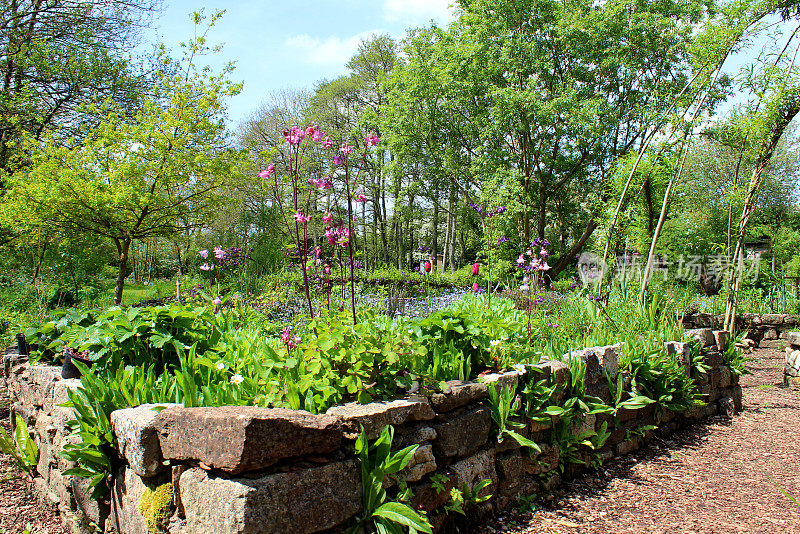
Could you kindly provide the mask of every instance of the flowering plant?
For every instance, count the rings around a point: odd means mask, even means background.
[[[484,247],[484,252],[487,264],[486,283],[486,289],[489,305],[491,305],[491,286],[493,250],[495,247],[494,230],[494,226],[493,222],[495,217],[507,211],[506,206],[499,206],[492,208],[482,206],[472,203],[468,205],[481,216],[481,221],[483,228],[483,233],[485,242]],[[478,276],[479,272],[479,263],[474,263],[472,269],[472,276]],[[478,292],[479,287],[477,281],[473,286],[473,291]]]
[[[350,155],[355,147],[345,142],[339,144],[337,151],[327,164],[320,167],[305,181],[301,179],[303,160],[314,151],[333,149],[335,143],[314,124],[306,127],[294,126],[283,132],[284,138],[289,147],[283,158],[283,172],[278,172],[273,162],[258,174],[263,180],[271,179],[275,200],[293,239],[303,277],[303,287],[310,317],[314,318],[314,309],[310,289],[310,270],[317,268],[322,279],[330,276],[334,257],[338,258],[338,264],[342,273],[345,265],[350,269],[350,300],[354,324],[356,320],[355,308],[354,261],[353,201],[366,202],[368,197],[361,193],[354,195],[351,189],[351,170]],[[334,247],[334,252],[327,254],[323,246],[314,242],[309,246],[309,225],[315,217],[314,211],[320,196],[325,197],[327,208],[319,219],[324,226],[324,236],[327,244]],[[334,196],[337,192],[335,185],[336,179],[343,179],[342,192],[345,196],[347,216],[345,221],[337,221],[331,208],[336,202]],[[368,148],[377,145],[380,140],[373,132],[364,139],[364,149],[358,173],[365,167]],[[285,181],[289,184],[290,200],[286,201],[282,186]],[[348,258],[346,262],[342,260],[342,250],[346,250]]]

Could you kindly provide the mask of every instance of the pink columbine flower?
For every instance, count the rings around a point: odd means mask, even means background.
[[[215,257],[219,260],[221,260],[225,258],[225,250],[219,247],[215,247],[214,249],[214,253]]]
[[[330,275],[331,273],[331,269],[329,265],[325,265],[323,269],[325,275]]]
[[[199,256],[204,259],[207,259],[209,253],[207,249],[205,249],[199,251]]]
[[[342,143],[339,149],[339,151],[343,154],[348,155],[352,152],[353,148],[353,146],[349,145],[346,143]]]
[[[294,218],[296,222],[303,223],[308,222],[312,219],[311,215],[307,215],[303,214],[300,210],[294,214]]]
[[[472,267],[472,274],[473,276],[477,276],[479,273],[479,267],[480,269],[479,263],[474,263]]]
[[[343,157],[338,155],[333,157],[332,162],[335,165],[342,165],[343,163]]]
[[[222,302],[218,295],[212,302],[215,306],[219,306]]]
[[[377,146],[380,141],[380,140],[374,133],[370,133],[365,139],[367,147],[368,146]]]
[[[275,169],[274,164],[269,164],[266,169],[261,171],[258,175],[260,178],[265,179],[269,177],[270,175],[274,173]]]
[[[286,141],[287,142],[292,145],[299,145],[305,136],[306,134],[306,130],[298,126],[292,126],[290,130],[284,130],[283,134]]]
[[[474,283],[472,288],[474,292],[478,292],[479,290],[479,285],[476,281],[476,283]]]
[[[521,284],[520,289],[521,291],[525,292],[529,291],[530,288],[528,284],[526,283],[522,285]]]
[[[329,224],[332,222],[333,218],[331,212],[326,212],[321,219],[324,224]]]
[[[324,148],[328,148],[328,149],[332,147],[333,143],[329,136],[325,136],[323,143]]]
[[[363,193],[359,193],[357,196],[356,200],[359,202],[364,202],[368,199],[366,197]]]
[[[211,270],[212,267],[207,263],[203,263],[200,267],[200,269],[204,271],[208,271]]]

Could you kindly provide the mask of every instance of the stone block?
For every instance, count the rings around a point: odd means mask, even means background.
[[[393,444],[393,448],[401,449],[414,444],[421,444],[434,441],[437,436],[436,430],[427,422],[423,422],[415,425],[403,425],[395,428]]]
[[[743,408],[742,389],[740,385],[737,384],[731,388],[731,396],[734,402],[735,408],[737,413],[741,412]]]
[[[782,325],[783,323],[784,316],[780,314],[765,314],[761,316],[763,324],[771,325]]]
[[[722,352],[726,349],[728,343],[729,337],[729,332],[722,330],[716,330],[712,332],[715,340],[716,349]]]
[[[784,317],[783,324],[787,326],[792,326],[796,325],[798,321],[796,315],[785,315]]]
[[[88,486],[91,480],[79,477],[69,477],[69,486],[75,502],[77,511],[87,521],[96,524],[102,529],[109,515],[110,511],[109,503],[104,500],[91,499],[92,490]],[[127,531],[117,529],[116,532],[127,534]],[[117,494],[115,486],[112,496]],[[124,477],[121,471],[118,475]]]
[[[524,454],[521,455],[524,471],[529,475],[537,475],[552,471],[558,468],[560,457],[560,450],[556,444],[543,444],[541,447],[541,453],[532,458]]]
[[[518,385],[520,376],[525,374],[524,367],[522,368],[504,372],[502,373],[491,373],[483,376],[478,380],[488,386],[486,387],[494,387],[498,392],[507,387],[515,390]]]
[[[718,400],[717,402],[719,414],[725,417],[730,418],[734,416],[736,412],[735,405],[733,399],[729,396],[725,396]]]
[[[142,477],[151,477],[164,469],[158,433],[155,424],[158,412],[155,408],[162,407],[179,406],[174,404],[165,405],[146,404],[136,407],[113,411],[110,416],[111,426],[116,438],[120,455],[126,459],[130,468],[138,475]]]
[[[439,413],[446,413],[471,403],[482,399],[488,396],[488,389],[486,384],[479,382],[468,382],[456,380],[446,382],[447,386],[444,392],[434,394],[430,396],[430,401],[435,411]]]
[[[563,362],[555,360],[549,360],[545,362],[541,362],[538,364],[548,376],[552,378],[553,383],[562,384],[566,384],[570,379],[570,371],[568,365]]]
[[[418,484],[411,485],[412,493],[410,504],[415,509],[429,512],[445,505],[451,498],[450,490],[456,487],[455,478],[451,472],[442,473],[437,484],[430,480],[423,481]]]
[[[216,534],[302,534],[319,532],[341,524],[361,510],[361,491],[360,470],[356,461],[351,460],[298,471],[271,474],[257,479],[210,477],[208,473],[198,468],[189,469],[180,476],[180,499],[185,511],[187,532],[212,532]]]
[[[433,419],[436,415],[427,399],[421,398],[409,400],[405,399],[383,402],[375,402],[367,404],[349,403],[344,405],[331,407],[325,414],[341,421],[341,427],[345,437],[349,439],[356,439],[363,425],[369,439],[375,439],[387,425],[399,426],[407,422],[424,421]]]
[[[718,388],[727,388],[731,386],[732,382],[731,378],[733,373],[731,371],[729,367],[725,366],[721,366],[719,369],[719,373],[720,373],[718,381]]]
[[[605,380],[602,370],[602,364],[597,352],[594,348],[587,348],[585,349],[573,351],[563,356],[564,360],[568,361],[572,358],[580,358],[585,364],[585,370],[584,381],[588,389],[589,387],[599,383],[601,379]]]
[[[643,440],[638,436],[636,436],[628,440],[620,443],[616,446],[616,455],[624,455],[639,449]]]
[[[778,333],[776,329],[774,328],[766,328],[764,331],[762,339],[767,340],[774,340],[778,339]]]
[[[399,478],[407,482],[415,482],[419,481],[426,475],[437,470],[437,466],[433,451],[432,445],[426,444],[418,447],[411,461],[408,466],[397,474]]]
[[[787,335],[787,342],[795,348],[800,348],[800,332],[789,332]]]
[[[438,438],[434,441],[434,451],[437,456],[445,457],[458,456],[465,456],[486,445],[489,435],[491,424],[490,411],[488,407],[481,406],[476,408],[467,407],[448,416],[447,420],[434,425]]]
[[[451,468],[455,478],[456,486],[461,489],[465,483],[471,488],[484,480],[489,479],[491,484],[479,492],[479,496],[484,496],[492,493],[496,487],[498,479],[495,463],[495,453],[494,449],[485,449],[471,456],[453,464]]]
[[[172,482],[168,477],[151,477],[145,480],[128,468],[122,466],[115,477],[112,495],[111,512],[109,520],[115,531],[121,534],[150,534],[147,523],[140,511],[139,507],[142,497],[147,489],[154,490],[162,484]]]
[[[52,414],[55,409],[69,400],[68,391],[76,389],[82,385],[79,379],[60,379],[50,383],[45,393],[44,402],[44,408],[46,412]]]
[[[338,418],[328,415],[315,415],[305,412],[282,409],[273,409],[243,406],[224,406],[213,408],[168,408],[158,414],[155,424],[163,458],[171,460],[197,460],[211,468],[217,468],[232,474],[268,467],[283,458],[332,452],[339,447],[342,437],[341,424]]]
[[[685,332],[686,336],[696,338],[702,347],[707,347],[714,346],[716,342],[713,334],[711,328],[701,328],[697,329],[687,330]]]
[[[664,344],[668,354],[677,356],[678,362],[686,369],[687,377],[690,373],[691,363],[691,348],[689,343],[683,342],[669,341]]]

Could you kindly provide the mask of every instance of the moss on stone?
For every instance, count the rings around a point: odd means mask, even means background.
[[[139,502],[139,511],[146,521],[149,533],[156,534],[165,531],[166,524],[172,514],[173,494],[173,487],[171,483],[166,483],[153,489],[147,488],[144,492]]]

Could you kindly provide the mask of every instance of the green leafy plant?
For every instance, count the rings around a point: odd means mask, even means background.
[[[19,413],[15,413],[15,429],[13,438],[6,432],[4,428],[0,427],[0,451],[11,457],[13,464],[30,476],[32,476],[36,468],[38,462],[39,452],[38,448],[33,440],[30,436],[27,425]]]
[[[540,447],[534,442],[518,433],[517,430],[525,429],[525,424],[521,422],[514,422],[511,418],[519,414],[520,406],[520,402],[516,395],[516,387],[506,385],[498,393],[498,384],[489,384],[488,390],[489,396],[490,413],[492,420],[497,428],[497,437],[498,441],[502,441],[507,438],[515,440],[520,446],[528,448],[531,454],[541,452]]]
[[[444,507],[446,513],[456,513],[465,517],[469,509],[480,503],[487,501],[492,497],[492,494],[480,495],[483,490],[491,485],[492,481],[489,479],[484,479],[471,487],[465,482],[461,489],[453,488],[450,491],[451,498]]]
[[[363,427],[355,445],[355,451],[360,460],[362,487],[362,514],[357,520],[350,532],[354,534],[362,532],[399,533],[406,531],[413,534],[418,532],[432,534],[432,527],[426,519],[406,504],[389,500],[384,484],[386,477],[397,473],[406,467],[414,456],[418,446],[413,445],[396,452],[391,452],[394,430],[392,426],[386,426],[375,443],[369,444],[366,432]]]
[[[746,363],[753,361],[752,357],[748,356],[736,346],[737,342],[744,343],[743,339],[747,336],[747,332],[742,332],[736,340],[729,337],[726,340],[726,344],[722,353],[723,359],[723,363],[729,367],[734,374],[741,376],[752,373],[746,367]]]

